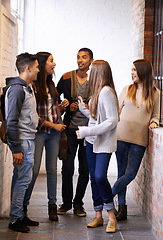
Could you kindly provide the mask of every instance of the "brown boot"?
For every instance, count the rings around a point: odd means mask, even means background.
[[[50,204],[48,205],[48,209],[49,219],[52,221],[58,221],[57,210],[57,205],[55,204]]]
[[[117,216],[119,212],[119,209],[117,212],[116,208],[114,208],[114,212],[115,216]]]
[[[117,221],[126,220],[127,220],[127,205],[119,205],[118,209],[118,213],[116,217]]]

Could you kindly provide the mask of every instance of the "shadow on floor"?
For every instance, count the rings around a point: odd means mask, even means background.
[[[8,230],[8,219],[0,220],[0,240],[37,240],[35,239],[43,240],[100,240],[107,240],[105,239],[114,240],[156,240],[152,233],[149,224],[138,209],[135,202],[130,189],[129,190],[127,195],[128,215],[128,220],[122,221],[118,223],[118,229],[116,233],[111,234],[105,232],[106,227],[108,220],[106,211],[103,211],[104,225],[95,229],[91,229],[86,227],[89,222],[94,218],[94,212],[92,204],[91,192],[90,183],[88,185],[86,193],[84,200],[85,205],[84,206],[87,213],[87,217],[78,217],[73,214],[73,210],[71,210],[65,215],[59,217],[59,222],[51,222],[48,218],[47,198],[46,185],[46,175],[39,175],[34,190],[32,197],[31,202],[28,209],[28,214],[31,219],[39,221],[40,225],[37,227],[30,227],[30,233],[19,233]],[[57,190],[58,194],[57,201],[58,206],[62,203],[61,192],[61,175],[58,175],[58,181]],[[114,183],[115,177],[108,178],[112,184]],[[74,177],[74,182],[76,182],[77,176]]]

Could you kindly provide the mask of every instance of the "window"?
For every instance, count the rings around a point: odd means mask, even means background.
[[[162,98],[163,98],[162,94],[163,86],[162,87],[163,81],[163,1],[161,0],[155,0],[155,20],[154,39],[154,54],[153,59],[154,63],[154,73],[156,86],[160,89],[160,116],[159,120],[160,126],[163,126],[163,103]]]
[[[16,17],[18,22],[18,54],[20,54],[23,50],[23,33],[24,17],[24,0],[11,0],[11,14],[15,16],[13,17]]]

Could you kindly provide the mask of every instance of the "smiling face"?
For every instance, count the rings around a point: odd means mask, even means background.
[[[140,79],[139,79],[135,65],[133,63],[131,74],[133,82],[139,84],[140,83]]]
[[[90,52],[84,51],[80,51],[79,53],[78,51],[77,58],[78,69],[79,69],[83,71],[88,71],[89,67],[91,64],[93,60],[93,59],[90,58],[89,53]]]
[[[45,71],[47,75],[50,75],[54,73],[54,69],[56,65],[56,64],[53,59],[53,57],[54,56],[50,55],[47,60],[45,66]]]

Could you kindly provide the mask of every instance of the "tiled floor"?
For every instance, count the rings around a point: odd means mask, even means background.
[[[37,180],[30,204],[28,213],[30,218],[34,220],[38,220],[41,224],[37,227],[30,227],[30,233],[19,233],[8,230],[8,219],[0,220],[0,240],[37,240],[35,239],[43,240],[100,240],[107,240],[105,239],[114,240],[156,240],[152,233],[149,225],[138,209],[133,199],[133,197],[130,191],[128,191],[128,197],[127,201],[128,205],[128,220],[119,222],[118,225],[118,229],[116,233],[110,234],[105,232],[106,225],[108,220],[106,211],[105,210],[103,216],[105,220],[104,225],[95,229],[91,229],[86,227],[89,222],[93,219],[94,215],[92,204],[91,194],[90,183],[89,183],[84,201],[85,203],[85,208],[87,213],[87,217],[78,217],[74,215],[71,209],[67,214],[63,216],[59,216],[59,222],[52,222],[48,220],[47,207],[46,179],[46,175],[40,175]],[[58,179],[58,205],[61,204],[61,177],[59,174]],[[112,183],[114,182],[114,178],[109,178]],[[74,178],[74,182],[76,182],[76,175]]]

